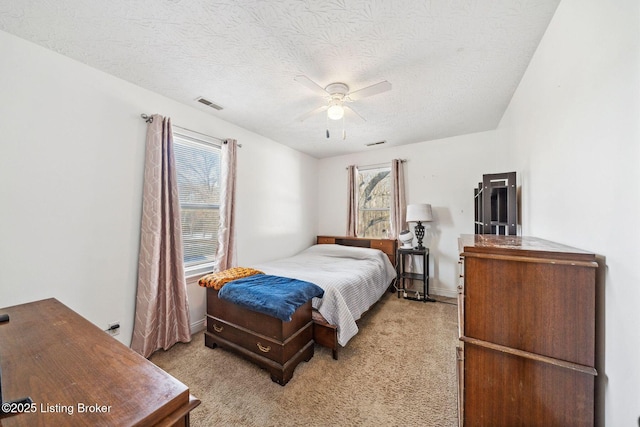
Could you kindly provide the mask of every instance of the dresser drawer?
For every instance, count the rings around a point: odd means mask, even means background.
[[[463,344],[465,343],[460,343],[460,345],[456,347],[456,370],[458,385],[458,427],[463,427],[464,413],[464,349]]]
[[[286,340],[282,341],[276,340],[232,324],[220,319],[211,316],[207,318],[207,331],[213,335],[234,344],[242,347],[251,352],[272,360],[283,365],[288,360],[307,344],[312,341],[313,335],[312,322],[310,322]]]
[[[594,386],[595,376],[502,352],[465,343],[463,355],[464,366],[462,384],[464,392],[462,409],[465,427],[484,426],[547,426],[578,427],[592,426],[594,421]]]
[[[496,259],[466,257],[465,262],[466,272],[464,280],[463,319],[464,336],[587,366],[594,366],[595,330],[595,268],[587,268],[569,263],[538,261],[520,261],[502,258]]]
[[[464,294],[459,293],[457,298],[458,320],[458,337],[461,338],[464,336],[465,330],[464,324],[465,324],[464,301]]]
[[[463,293],[464,291],[464,257],[460,257],[458,263],[458,282],[457,289],[458,293]]]

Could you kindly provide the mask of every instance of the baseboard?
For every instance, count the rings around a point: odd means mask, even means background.
[[[430,286],[430,295],[437,295],[452,298],[457,298],[458,293],[457,290],[452,290],[449,288],[445,288],[434,286]]]
[[[202,319],[196,322],[191,324],[190,327],[191,335],[193,335],[205,329],[206,327],[206,318],[202,318]]]

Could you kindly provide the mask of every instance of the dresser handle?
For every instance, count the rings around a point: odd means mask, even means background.
[[[218,326],[214,324],[213,327],[214,330],[219,333],[220,332],[222,332],[224,328],[223,326]]]
[[[271,349],[271,347],[269,346],[262,346],[258,341],[257,346],[261,352],[268,353]]]

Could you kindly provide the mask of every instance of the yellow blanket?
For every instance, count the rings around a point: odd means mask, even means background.
[[[209,274],[204,276],[199,279],[198,284],[203,287],[211,287],[217,290],[219,290],[227,283],[231,281],[257,274],[264,274],[263,272],[252,268],[242,267],[234,267],[229,269]]]

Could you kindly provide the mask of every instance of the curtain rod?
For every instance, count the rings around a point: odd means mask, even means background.
[[[362,166],[354,165],[360,170],[372,169],[380,167],[387,166],[391,163],[390,162],[388,163],[381,163],[369,165],[364,165]],[[402,163],[403,163],[407,162],[407,159],[397,159]],[[346,170],[349,167],[345,167]]]
[[[219,141],[225,144],[227,140],[216,137],[211,136],[197,131],[173,124],[172,123],[172,127],[175,127],[181,129],[211,138]],[[141,117],[148,123],[149,123],[153,121],[153,117],[148,115],[142,112]],[[242,144],[237,144],[238,147],[242,147]]]

